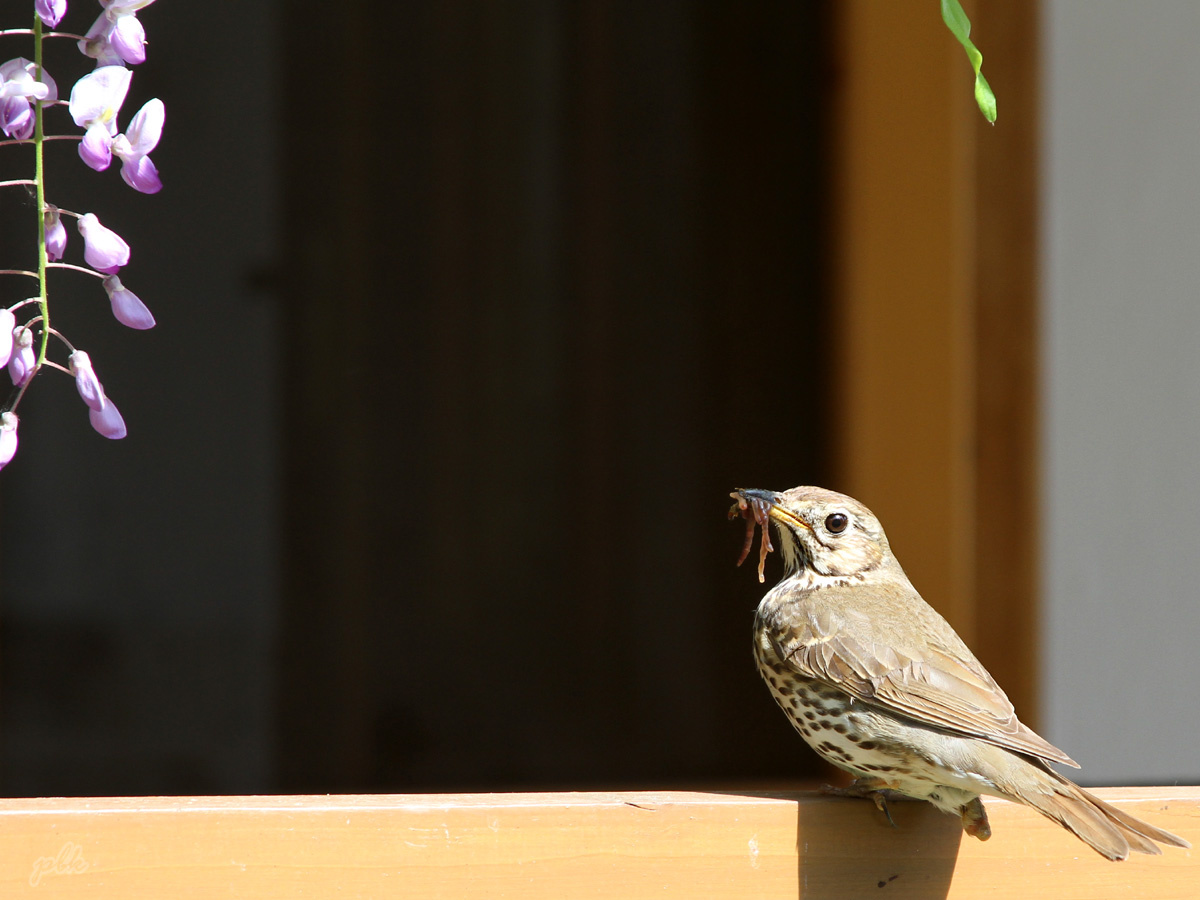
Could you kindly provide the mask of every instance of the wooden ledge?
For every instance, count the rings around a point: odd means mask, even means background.
[[[1108,863],[1070,835],[1033,812],[1003,801],[986,801],[995,836],[985,844],[962,836],[957,820],[920,803],[893,803],[894,829],[869,803],[804,793],[774,794],[633,792],[605,793],[18,799],[0,801],[0,895],[125,900],[228,897],[242,898],[344,897],[483,898],[669,897],[674,898],[1034,898],[1200,898],[1200,863],[1196,852],[1167,848],[1160,857],[1135,856],[1125,863]],[[1098,789],[1098,795],[1200,846],[1200,787]]]

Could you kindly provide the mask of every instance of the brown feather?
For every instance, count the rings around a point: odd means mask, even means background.
[[[1057,773],[1047,769],[1043,771],[1022,771],[1022,777],[1007,780],[1000,785],[1008,796],[1030,806],[1068,829],[1110,860],[1125,860],[1131,851],[1151,855],[1159,855],[1162,851],[1153,841],[1188,849],[1190,843],[1171,833],[1155,827],[1106,803]]]
[[[973,737],[1046,760],[1078,767],[1077,763],[1019,721],[1010,700],[949,626],[909,585],[903,585],[910,593],[900,608],[911,611],[917,604],[928,625],[919,634],[940,639],[904,643],[900,636],[912,630],[889,627],[897,605],[892,597],[892,610],[879,603],[864,611],[864,593],[851,587],[830,587],[806,593],[802,627],[787,629],[778,641],[781,656],[802,676],[830,682],[858,699],[904,715],[918,722]]]

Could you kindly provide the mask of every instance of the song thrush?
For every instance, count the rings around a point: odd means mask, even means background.
[[[845,495],[804,485],[785,492],[741,489],[731,494],[739,503],[730,511],[747,519],[747,536],[740,563],[748,553],[756,523],[762,527],[759,575],[770,546],[769,523],[776,526],[785,569],[784,578],[762,598],[756,613],[753,648],[757,665],[773,696],[800,734],[823,758],[856,776],[854,784],[838,793],[872,798],[885,810],[886,791],[928,801],[940,809],[960,815],[966,832],[986,841],[991,832],[980,794],[1020,801],[1064,826],[1110,860],[1124,860],[1131,851],[1160,854],[1155,842],[1186,848],[1190,843],[1101,801],[1050,768],[1048,762],[1079,765],[1020,722],[1009,699],[946,621],[914,589],[891,550],[879,521],[866,507]]]

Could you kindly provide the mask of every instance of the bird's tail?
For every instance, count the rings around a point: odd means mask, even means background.
[[[1056,772],[1038,767],[1041,776],[1032,788],[1023,783],[1019,790],[1012,790],[1010,795],[1062,825],[1110,860],[1125,860],[1131,851],[1156,855],[1162,852],[1155,842],[1182,848],[1191,848],[1189,842],[1171,833],[1151,825],[1101,800]]]

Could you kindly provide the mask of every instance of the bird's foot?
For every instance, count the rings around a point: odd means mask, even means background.
[[[991,830],[986,811],[979,796],[975,798],[961,807],[960,811],[963,829],[966,833],[984,842],[991,837]]]
[[[851,785],[844,787],[825,786],[822,792],[830,796],[871,799],[879,810],[883,813],[892,827],[897,827],[890,813],[888,806],[888,801],[906,797],[902,794],[889,788],[886,782],[876,777],[868,777],[864,776],[856,779]],[[984,819],[986,825],[986,815]]]

